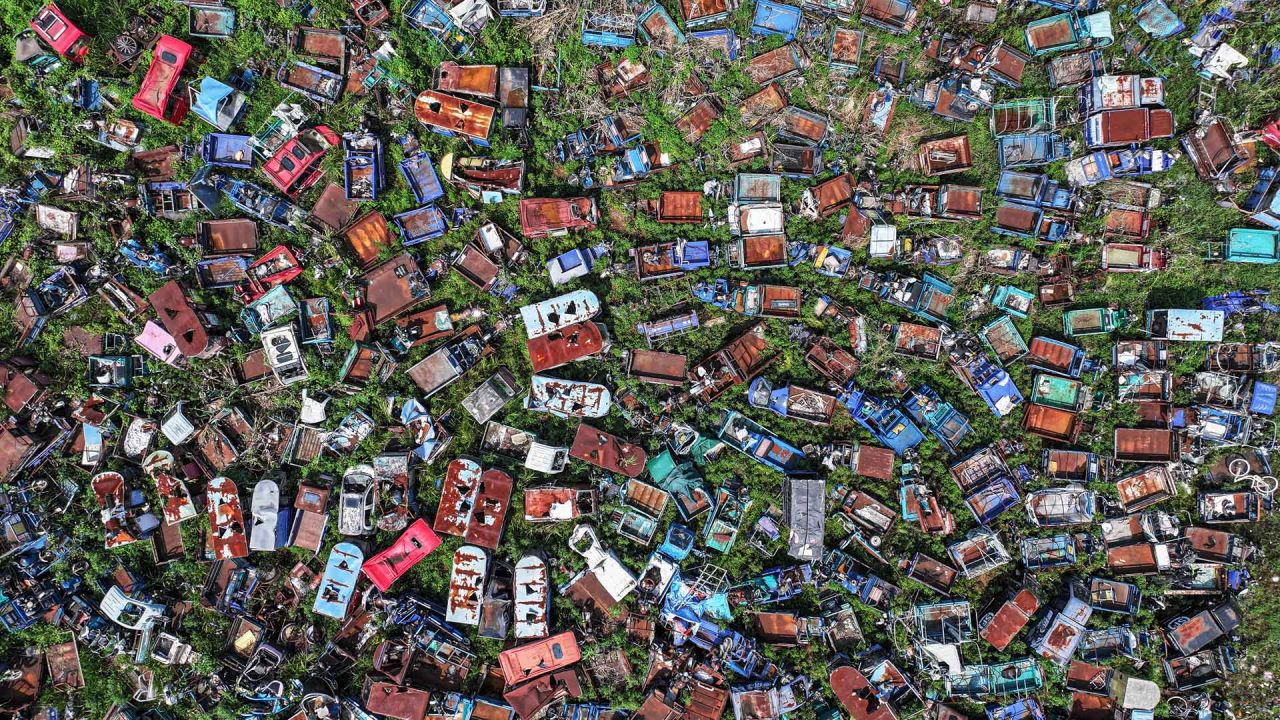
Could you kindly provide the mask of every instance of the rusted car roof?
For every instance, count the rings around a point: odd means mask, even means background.
[[[831,689],[841,703],[855,720],[896,720],[897,714],[889,703],[881,700],[878,691],[873,688],[865,676],[855,668],[846,665],[837,668],[831,672],[829,679]]]
[[[760,235],[740,238],[740,243],[742,250],[741,264],[747,269],[779,266],[787,261],[787,247],[785,235]]]
[[[414,108],[415,115],[420,122],[428,126],[474,138],[482,141],[487,140],[491,132],[496,111],[493,107],[433,90],[426,90],[417,96]]]
[[[191,305],[178,282],[171,280],[152,293],[148,298],[149,303],[158,316],[160,322],[177,343],[179,351],[188,358],[199,357],[209,349],[209,336],[199,316]]]
[[[701,202],[702,193],[697,191],[663,191],[659,200],[657,218],[659,222],[668,223],[699,223],[703,221],[703,214]]]
[[[435,73],[436,90],[477,96],[489,99],[495,99],[497,95],[498,69],[497,65],[461,65],[452,61],[445,61],[438,66]]]
[[[756,56],[747,62],[745,73],[755,82],[762,85],[800,71],[808,64],[807,55],[801,46],[795,43],[790,43]]]
[[[850,65],[857,65],[860,61],[865,36],[865,32],[854,28],[842,27],[837,27],[833,37],[830,54],[830,58],[834,62]]]
[[[1133,575],[1152,574],[1161,569],[1156,545],[1149,543],[1141,543],[1133,545],[1106,548],[1106,565],[1109,570],[1118,575]]]
[[[626,442],[615,436],[582,423],[578,428],[569,452],[570,456],[595,466],[633,478],[643,473],[647,462],[647,455],[641,446]]]
[[[1167,632],[1166,637],[1169,644],[1180,655],[1188,655],[1203,649],[1225,635],[1240,624],[1242,618],[1237,608],[1229,602],[1223,605],[1200,612],[1176,628]]]
[[[370,270],[357,280],[364,290],[362,310],[369,315],[370,326],[375,326],[395,316],[426,298],[425,284],[417,263],[411,255],[404,253]]]
[[[998,227],[1025,233],[1033,233],[1038,229],[1041,215],[1035,208],[1020,203],[1004,202],[997,207],[995,223]]]
[[[891,449],[863,444],[859,448],[857,467],[853,471],[859,475],[888,481],[893,479],[896,455]]]
[[[938,360],[942,345],[942,333],[941,329],[919,324],[907,322],[901,322],[897,326],[894,336],[894,350],[901,354],[933,360]]]
[[[504,651],[499,654],[499,662],[504,677],[509,685],[513,686],[578,662],[581,658],[581,653],[573,631],[558,634],[546,639],[525,644]]]
[[[1026,363],[1063,373],[1069,370],[1075,357],[1075,347],[1056,342],[1041,336],[1035,336],[1028,345],[1028,352],[1024,359]]]
[[[782,110],[787,105],[788,101],[786,93],[778,83],[772,81],[759,91],[750,96],[739,105],[739,112],[750,126],[757,127],[771,115]]]
[[[487,291],[497,280],[499,272],[499,266],[492,259],[473,243],[468,243],[459,253],[454,261],[453,266],[467,281],[483,291]]]
[[[721,111],[718,103],[713,98],[704,98],[678,118],[675,124],[677,129],[681,131],[686,142],[690,144],[697,144],[720,115]]]
[[[568,363],[598,354],[605,349],[605,338],[600,326],[591,320],[557,330],[549,334],[530,339],[526,343],[533,371],[540,372],[562,366]]]
[[[345,191],[342,186],[330,182],[322,192],[313,208],[312,214],[314,218],[333,230],[338,230],[346,226],[355,215],[359,208],[359,203],[347,200]]]
[[[384,216],[379,212],[374,211],[367,214],[350,225],[343,234],[348,244],[354,252],[361,267],[367,267],[376,261],[383,250],[391,246],[394,241],[390,228]]]
[[[679,0],[679,5],[682,15],[686,22],[695,21],[701,18],[718,15],[726,12],[730,9],[729,0]]]
[[[77,689],[85,687],[85,683],[77,643],[74,639],[52,645],[45,649],[45,655],[48,666],[50,683],[54,689],[61,690]]]
[[[1080,431],[1077,413],[1072,412],[1049,406],[1034,404],[1029,404],[1026,409],[1023,419],[1022,426],[1024,430],[1051,440],[1067,442],[1073,442]]]
[[[959,573],[956,569],[923,553],[917,553],[909,562],[904,560],[908,570],[906,576],[928,587],[941,594],[948,594]]]
[[[370,713],[397,720],[420,720],[427,714],[431,695],[426,691],[385,682],[375,681],[370,683],[365,696],[364,706]]]
[[[679,386],[684,384],[687,371],[687,356],[671,353],[639,349],[630,349],[627,354],[626,369],[627,375],[648,383]]]
[[[1014,597],[1008,600],[988,619],[984,618],[980,625],[979,635],[997,649],[1003,651],[1027,624],[1040,606],[1038,598],[1026,588],[1020,590]]]
[[[1177,431],[1170,430],[1150,429],[1116,428],[1114,438],[1115,459],[1137,462],[1168,462],[1177,460],[1180,456],[1181,443]]]
[[[212,256],[227,254],[248,254],[258,249],[258,240],[257,225],[253,220],[241,218],[232,219],[202,220],[197,225],[197,236],[207,255]]]
[[[852,202],[855,188],[852,175],[846,173],[820,183],[811,190],[817,202],[819,215],[823,217],[828,217],[848,205]]]

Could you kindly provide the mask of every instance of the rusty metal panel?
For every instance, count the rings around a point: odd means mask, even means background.
[[[493,107],[433,90],[426,90],[417,96],[414,107],[415,115],[422,124],[448,132],[456,133],[483,141],[488,139],[496,112]]]
[[[633,478],[643,473],[647,460],[647,455],[641,447],[624,441],[613,435],[596,429],[582,422],[578,428],[569,452],[570,456],[601,468]]]
[[[469,545],[462,545],[454,552],[447,599],[446,618],[448,622],[474,626],[479,625],[484,588],[489,562],[489,555],[484,549]]]
[[[514,601],[515,627],[515,637],[519,640],[542,638],[549,634],[550,594],[549,574],[546,562],[538,555],[525,555],[516,563],[514,575],[515,596]]]
[[[627,352],[626,367],[627,375],[643,382],[676,386],[683,385],[687,371],[687,359],[685,355],[640,349],[632,349]]]
[[[1180,444],[1177,432],[1171,430],[1116,428],[1114,437],[1115,459],[1136,462],[1175,462],[1180,456]]]
[[[506,650],[499,654],[499,662],[504,677],[508,685],[515,685],[552,672],[578,662],[581,658],[581,653],[573,632],[563,632],[546,639],[522,645]]]
[[[247,557],[249,553],[248,542],[237,488],[234,482],[225,477],[217,477],[210,481],[206,490],[206,501],[209,509],[210,527],[206,554],[210,559],[223,560]]]
[[[435,83],[438,90],[476,96],[488,99],[497,99],[498,67],[494,65],[463,65],[447,60],[439,65],[435,74]]]

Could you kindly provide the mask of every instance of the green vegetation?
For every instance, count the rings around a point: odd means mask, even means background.
[[[663,56],[641,46],[622,53],[649,66],[653,86],[609,105],[589,72],[609,56],[580,44],[576,11],[561,7],[550,20],[490,22],[468,62],[543,66],[538,82],[558,90],[534,93],[529,149],[503,134],[488,154],[527,160],[526,196],[576,196],[579,165],[557,163],[555,141],[611,111],[641,119],[645,140],[657,141],[679,164],[634,188],[600,193],[601,227],[573,236],[526,241],[531,259],[510,274],[523,291],[513,304],[479,292],[455,273],[433,283],[432,300],[485,310],[491,324],[521,304],[554,296],[544,268],[547,260],[571,248],[606,242],[619,264],[634,246],[675,239],[729,241],[724,224],[662,225],[635,209],[662,190],[698,190],[711,177],[727,185],[735,172],[763,169],[761,159],[733,169],[723,155],[723,145],[748,133],[736,106],[757,89],[738,64],[684,50]],[[1204,296],[1232,289],[1280,288],[1280,268],[1208,263],[1200,259],[1204,241],[1221,239],[1244,219],[1184,162],[1152,179],[1166,194],[1147,243],[1171,249],[1176,259],[1163,273],[1089,275],[1098,263],[1101,222],[1086,215],[1076,221],[1085,238],[1035,251],[1070,255],[1080,269],[1075,308],[1117,305],[1138,318],[1147,308],[1196,307]],[[150,56],[130,72],[109,63],[107,43],[147,6],[146,0],[65,0],[61,9],[95,38],[85,66],[67,65],[42,79],[0,50],[13,100],[0,120],[4,137],[22,114],[47,123],[29,142],[57,151],[43,166],[60,170],[88,161],[102,172],[127,172],[127,156],[97,145],[77,126],[84,116],[60,98],[75,79],[96,78],[120,117],[145,121],[145,147],[194,144],[211,128],[192,115],[178,128],[142,117],[129,106]],[[866,314],[872,340],[857,384],[880,395],[893,395],[889,370],[901,367],[913,387],[927,383],[969,417],[974,429],[962,453],[1003,437],[1025,441],[1026,452],[1009,460],[1038,470],[1041,441],[1020,431],[1020,411],[1000,422],[947,366],[890,355],[883,325],[910,317],[846,283],[798,266],[750,275],[751,280],[800,286],[805,292],[804,327],[848,345],[844,330],[811,315],[812,302],[823,293]],[[884,192],[926,180],[904,163],[922,139],[946,133],[968,134],[976,167],[948,181],[984,187],[986,220],[942,225],[898,220],[900,236],[922,239],[946,233],[962,239],[966,262],[935,270],[955,284],[961,301],[1006,281],[1035,292],[1034,276],[993,277],[976,261],[989,246],[1013,244],[989,231],[999,170],[985,114],[970,126],[949,123],[903,101],[875,162]],[[158,418],[177,400],[186,400],[200,426],[216,408],[237,404],[260,421],[296,419],[300,387],[237,386],[231,369],[247,348],[237,347],[179,370],[152,362],[153,373],[120,400],[128,413]],[[188,559],[156,567],[145,543],[106,552],[87,473],[65,454],[48,461],[49,472],[80,484],[77,502],[53,523],[67,530],[91,582],[121,565],[140,573],[156,596],[193,599],[208,568],[195,560],[208,522],[203,518],[184,524]],[[253,133],[288,94],[272,80],[275,66],[289,57],[284,34],[304,17],[269,0],[230,0],[239,13],[238,30],[228,41],[193,41],[205,58],[197,73],[220,78],[248,65],[263,73],[237,131]],[[1274,520],[1246,531],[1267,549],[1252,592],[1241,599],[1247,616],[1242,670],[1229,684],[1239,718],[1268,716],[1280,691],[1270,673],[1280,673],[1280,552]],[[264,248],[285,243],[301,253],[309,269],[289,288],[295,298],[329,297],[341,327],[331,355],[307,354],[311,392],[332,392],[348,349],[352,279],[359,271],[341,237],[311,237],[259,225]],[[655,410],[670,397],[619,372],[621,352],[644,344],[634,325],[657,316],[663,306],[628,273],[576,280],[599,295],[615,343],[608,356],[556,372],[629,390]],[[94,300],[51,322],[34,345],[18,350],[11,302],[0,306],[0,355],[30,354],[65,396],[86,397],[85,362],[62,342],[66,327],[136,336],[140,329]],[[529,367],[521,330],[516,327],[497,338],[493,355],[427,403],[437,418],[448,411],[457,437],[445,457],[422,471],[416,491],[420,515],[433,516],[446,461],[459,454],[479,455],[481,428],[461,411],[460,400],[501,365],[525,376]],[[845,81],[827,71],[823,42],[810,43],[813,68],[787,85],[792,103],[833,116],[836,139],[825,158],[853,169],[865,139],[858,120],[873,83],[865,73]],[[387,398],[418,395],[404,371],[429,351],[418,347],[385,384],[339,394],[329,406],[329,430],[350,410],[364,410],[380,427],[349,457],[325,457],[291,474],[281,496],[292,497],[295,480],[332,485],[346,468],[399,441]],[[348,97],[310,116],[341,134],[365,125],[383,135],[391,190],[369,206],[390,216],[415,205],[394,166],[403,156],[391,133],[415,133],[437,161],[447,151],[477,152],[425,130],[409,113],[393,119],[368,95]],[[683,401],[669,404],[669,417],[708,432],[724,408],[739,408],[794,445],[871,438],[841,410],[825,429],[751,410],[739,388],[704,409]],[[951,458],[932,437],[921,448],[923,475],[958,518],[958,535],[943,540],[900,521],[883,541],[894,559],[920,552],[945,559],[945,545],[975,526],[946,470]],[[1162,75],[1180,133],[1192,127],[1198,80],[1180,40],[1154,42],[1152,69],[1116,45],[1105,52],[1111,71]],[[523,522],[520,491],[515,492],[500,556],[513,561],[532,549],[552,555],[555,583],[563,583],[581,564],[564,546],[572,525],[532,526]],[[426,90],[446,53],[423,32],[405,27],[395,0],[387,38],[397,53],[385,69],[409,89]],[[117,662],[81,649],[88,687],[70,697],[47,690],[42,704],[73,704],[80,716],[97,717],[132,693]],[[106,225],[124,210],[116,204],[81,208],[80,234],[97,260],[145,297],[168,280],[122,263]],[[782,476],[728,450],[702,470],[711,485],[741,480],[753,498],[742,535],[780,498]],[[422,264],[462,247],[486,218],[518,233],[516,201],[483,206],[451,186],[442,207],[474,206],[480,215],[414,251]],[[1218,109],[1240,128],[1252,127],[1280,104],[1280,85],[1273,74],[1218,94]],[[675,127],[684,82],[696,74],[726,109],[700,144],[691,148]],[[962,29],[957,11],[926,0],[921,13],[937,25],[1022,47],[1023,24],[1051,12],[1037,6],[1007,10],[992,28]],[[591,690],[588,697],[626,707],[638,706],[649,651],[613,628],[588,643],[590,654],[622,646],[638,671],[623,691]],[[215,669],[229,621],[196,605],[176,632],[203,654],[202,672]],[[920,34],[897,38],[869,29],[863,70],[879,50],[907,58],[911,84],[942,72],[923,52]],[[184,243],[200,216],[174,222],[138,214],[135,236],[156,242],[189,268],[199,253]],[[780,322],[770,321],[769,340],[782,356],[766,373],[772,381],[822,387]],[[5,258],[24,254],[37,281],[56,268],[50,245],[28,215],[0,250]],[[443,599],[457,537],[450,539],[394,588]],[[1110,455],[1111,429],[1133,421],[1133,409],[1103,400],[1090,411],[1080,445]],[[577,425],[510,404],[497,420],[536,432],[545,443],[568,445]],[[734,336],[742,318],[730,317],[666,346],[696,362]],[[729,555],[707,557],[738,580],[786,562],[780,542],[771,557],[748,548],[742,538]],[[954,592],[981,609],[1001,601],[1021,578],[1012,565],[980,582],[960,582]],[[826,244],[839,235],[841,215],[813,222],[789,210],[786,231],[791,240]],[[821,645],[770,653],[824,685],[830,659]],[[606,506],[595,524],[603,540],[632,568],[642,568],[650,550],[616,536]],[[1254,14],[1228,37],[1241,50],[1280,41],[1280,29]],[[596,481],[586,464],[575,462],[554,479],[511,466],[518,487]],[[16,635],[0,635],[0,653],[60,642],[66,633],[44,624]],[[257,450],[226,473],[246,491],[279,461]],[[0,27],[8,37],[25,27],[41,2],[18,0],[0,6]],[[353,22],[344,0],[313,0],[317,13],[305,23],[334,28]],[[192,291],[196,300],[230,322],[242,307],[229,290]],[[1263,316],[1229,328],[1231,339],[1276,339],[1280,321]],[[658,451],[660,437],[640,434],[617,412],[592,424]],[[826,480],[860,487],[893,505],[898,487],[834,470]],[[1060,337],[1063,310],[1038,308],[1019,330]],[[1042,62],[1033,62],[1020,90],[1002,89],[1001,99],[1049,95]],[[310,554],[294,549],[252,556],[257,566],[284,574]],[[1067,572],[1041,572],[1038,583],[1050,593],[1067,574],[1085,576],[1103,565],[1096,554]],[[21,182],[34,164],[0,152],[0,186]],[[1203,346],[1174,346],[1170,366],[1184,376],[1200,366]],[[870,642],[892,643],[880,613],[855,604]],[[554,627],[580,627],[583,616],[565,597],[554,598]],[[162,0],[163,30],[185,38],[185,8]],[[966,650],[966,661],[994,662],[1027,654],[1021,638],[1003,652]],[[1011,537],[1035,533],[1019,508],[1004,515],[995,527]],[[935,599],[931,591],[905,580],[894,611]],[[283,679],[306,679],[321,644],[283,666]],[[344,693],[358,694],[368,657],[338,681]],[[1120,668],[1159,680],[1160,664],[1122,660]],[[1102,335],[1083,342],[1093,358],[1109,359],[1111,338]],[[1164,509],[1193,518],[1194,494],[1185,491]],[[297,612],[331,637],[337,623],[311,615],[309,597]],[[500,644],[478,640],[476,669],[495,660]],[[158,686],[185,683],[171,668],[150,663]],[[1177,11],[1191,29],[1212,5],[1178,6]],[[1115,397],[1115,378],[1107,373],[1091,387],[1102,399]],[[340,150],[325,158],[326,180],[341,182]],[[951,319],[958,330],[974,332],[994,315]],[[1062,710],[1071,697],[1056,683],[1042,697]],[[807,182],[785,181],[783,198],[794,207]],[[815,613],[818,595],[810,590],[788,607]],[[731,17],[740,35],[747,38],[750,2]],[[1154,632],[1159,622],[1148,607],[1131,623]],[[1032,374],[1016,363],[1008,369],[1025,392]],[[726,217],[725,199],[703,199],[717,221]],[[214,716],[233,718],[240,707],[230,695]],[[747,275],[721,267],[702,272],[694,279]],[[1128,8],[1107,2],[1122,26],[1133,25]],[[871,265],[915,275],[923,269],[875,261]],[[395,535],[383,532],[368,542],[371,551],[386,546]],[[204,717],[189,701],[178,707],[180,717]],[[833,521],[826,539],[831,546],[845,538]],[[772,38],[757,40],[752,53],[780,45]],[[309,209],[325,181],[299,200]],[[321,558],[340,538],[331,526]],[[187,177],[200,163],[182,162],[178,177]],[[1130,324],[1118,337],[1141,337],[1140,327]],[[1242,190],[1253,184],[1251,169],[1236,180]],[[1259,165],[1276,159],[1259,143]],[[868,264],[865,247],[855,249],[855,264]],[[267,186],[258,170],[238,174]],[[1092,625],[1104,628],[1118,618],[1096,617]],[[1024,491],[1046,486],[1038,476]],[[1114,496],[1111,482],[1095,488]],[[1048,171],[1064,180],[1060,163]],[[224,201],[223,216],[238,214]]]

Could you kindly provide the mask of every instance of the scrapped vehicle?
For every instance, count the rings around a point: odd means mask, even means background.
[[[345,153],[343,168],[344,188],[347,200],[361,202],[377,200],[385,185],[385,179],[382,161],[383,151],[381,140],[376,134],[365,132],[345,134],[342,143]]]
[[[729,410],[723,416],[716,432],[718,438],[728,445],[760,463],[785,474],[789,474],[798,470],[805,460],[804,453],[748,418],[735,411]]]
[[[429,397],[458,379],[484,357],[491,353],[492,349],[479,326],[472,325],[466,328],[452,339],[409,369],[408,374],[417,386],[425,393],[424,397]]]
[[[635,275],[640,282],[668,279],[681,276],[688,272],[712,266],[713,259],[712,251],[709,241],[691,241],[679,240],[678,242],[636,247],[629,251],[634,262]]]
[[[1179,157],[1178,153],[1150,147],[1142,147],[1119,150],[1099,151],[1069,160],[1064,169],[1069,182],[1073,187],[1092,186],[1115,178],[1138,177],[1162,172],[1169,169]]]
[[[162,511],[166,524],[175,524],[196,517],[198,513],[183,480],[172,473],[176,462],[172,453],[164,451],[155,451],[146,457],[143,463],[144,472],[155,482],[158,494],[163,504]]]
[[[354,594],[364,558],[362,551],[355,545],[344,541],[334,546],[326,563],[325,569],[320,581],[313,607],[313,612],[341,621],[346,617],[349,605]]]
[[[647,455],[641,447],[624,441],[613,435],[595,429],[583,422],[578,428],[570,450],[570,456],[609,471],[633,478],[638,477],[644,472],[648,460]]]
[[[612,395],[607,387],[595,383],[576,381],[569,381],[542,375],[533,375],[531,379],[530,393],[526,400],[526,407],[532,410],[550,413],[559,417],[567,418],[580,417],[593,418],[605,416],[612,404]]]
[[[1091,335],[1111,333],[1126,323],[1128,319],[1128,315],[1125,311],[1111,308],[1096,308],[1069,311],[1063,315],[1064,334],[1068,337],[1079,337]]]
[[[532,340],[557,332],[561,332],[571,326],[588,321],[600,313],[601,305],[598,297],[590,290],[577,290],[536,303],[520,307],[520,314],[528,338]]]
[[[347,536],[369,535],[374,531],[377,499],[375,473],[372,465],[360,464],[347,469],[343,474],[338,512],[338,529],[341,534]]]
[[[322,106],[338,101],[347,83],[342,75],[300,60],[293,60],[281,64],[275,75],[276,81],[285,88],[298,92]]]
[[[280,522],[279,485],[271,479],[262,479],[255,484],[251,501],[251,510],[252,524],[249,540],[249,550],[254,551],[273,551],[287,543],[287,522]]]
[[[501,367],[494,374],[462,400],[462,406],[478,423],[485,423],[522,391],[513,374],[505,367]]]
[[[512,686],[544,675],[574,664],[581,660],[581,653],[573,632],[564,632],[539,641],[523,644],[499,653],[500,670],[506,682]]]
[[[516,640],[532,640],[546,637],[549,633],[551,605],[550,580],[548,565],[543,558],[535,554],[528,554],[520,558],[514,568],[514,605],[515,627],[514,632]]]
[[[91,486],[99,507],[101,521],[105,530],[105,547],[109,549],[146,539],[160,527],[160,520],[147,510],[142,493],[127,486],[124,476],[117,472],[101,472],[92,477]]]
[[[388,547],[369,558],[361,567],[362,571],[381,592],[388,592],[393,583],[433,551],[441,544],[441,540],[431,529],[423,519],[418,518]]]
[[[286,386],[307,380],[309,376],[295,329],[292,324],[282,327],[261,331],[261,341],[266,354],[266,360],[276,378],[281,384]]]
[[[740,281],[731,287],[725,278],[713,281],[700,281],[692,290],[694,297],[721,309],[738,313],[747,317],[795,318],[799,316],[802,298],[800,288],[775,285],[758,285]]]
[[[202,138],[199,148],[200,157],[208,164],[216,166],[244,169],[249,169],[253,167],[253,156],[251,148],[251,137],[246,135],[238,135],[223,133],[208,133]]]
[[[1280,263],[1280,232],[1253,228],[1234,228],[1229,230],[1226,242],[1210,245],[1209,259],[1220,259],[1231,262],[1251,263],[1269,265]]]
[[[240,210],[269,224],[284,230],[291,230],[304,222],[307,215],[301,208],[253,183],[219,175],[215,177],[215,186]]]
[[[39,38],[61,56],[77,63],[82,63],[90,48],[91,38],[70,22],[58,6],[51,2],[40,10],[29,24]]]
[[[1086,146],[1092,149],[1148,142],[1153,139],[1173,137],[1175,129],[1174,119],[1171,110],[1138,107],[1126,109],[1109,110],[1097,113],[1086,118],[1083,129]]]
[[[752,381],[747,391],[748,402],[754,407],[767,409],[782,417],[796,418],[817,425],[826,425],[830,423],[838,402],[835,396],[791,384],[776,388],[773,383],[762,377]]]
[[[315,184],[324,174],[319,162],[328,150],[339,143],[338,135],[326,126],[321,125],[303,130],[283,145],[263,166],[263,170],[274,186],[288,197],[294,199],[304,190]]]
[[[444,196],[445,192],[432,163],[430,156],[423,152],[419,152],[407,156],[399,163],[399,167],[415,198],[419,204],[426,205]]]
[[[997,139],[997,156],[1002,168],[1019,168],[1043,166],[1070,156],[1071,144],[1057,133],[1040,132],[1026,134],[1022,133],[1006,135]]]
[[[1030,22],[1024,32],[1026,47],[1033,56],[1040,56],[1052,53],[1083,48],[1105,48],[1114,42],[1112,31],[1112,20],[1109,12],[1102,12],[1084,16],[1073,13],[1065,13]]]
[[[466,189],[472,196],[485,202],[499,202],[503,196],[520,195],[524,188],[525,165],[524,161],[498,160],[486,157],[458,157],[453,153],[447,153],[441,160],[440,173],[446,181]]]
[[[168,123],[177,125],[182,122],[190,107],[186,93],[178,89],[178,83],[186,63],[193,52],[192,46],[172,36],[164,35],[159,38],[154,47],[152,63],[142,81],[139,91],[132,99],[132,105],[136,110]]]
[[[205,555],[209,560],[227,560],[247,557],[249,553],[248,539],[246,535],[244,517],[241,507],[237,488],[234,482],[225,477],[217,477],[210,481],[206,493],[210,524]]]
[[[522,234],[528,238],[551,237],[564,235],[573,230],[594,228],[600,219],[595,200],[591,198],[524,198],[520,200],[519,211]]]
[[[1144,245],[1129,243],[1105,243],[1102,248],[1102,268],[1109,272],[1150,272],[1164,269],[1170,261],[1170,254],[1165,250]]]
[[[1155,340],[1198,342],[1220,342],[1223,336],[1225,320],[1225,313],[1220,310],[1169,309],[1165,310],[1149,310],[1146,314],[1145,328],[1150,337]]]
[[[480,624],[481,603],[489,567],[489,555],[484,549],[470,545],[462,545],[456,549],[453,555],[445,618],[447,622],[463,625],[476,626]]]

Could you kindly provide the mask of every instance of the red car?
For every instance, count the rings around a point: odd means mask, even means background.
[[[185,93],[177,90],[179,77],[193,50],[190,44],[165,34],[156,41],[152,62],[143,80],[139,91],[132,100],[133,107],[139,111],[158,119],[175,125],[180,124],[190,107]]]
[[[91,38],[72,24],[54,3],[50,3],[40,10],[30,24],[37,36],[62,56],[79,64],[88,52]]]
[[[395,581],[438,547],[442,542],[422,518],[415,520],[393,544],[367,560],[362,567],[363,572],[379,590],[385,593]]]
[[[304,268],[290,248],[282,245],[276,247],[259,258],[247,267],[247,280],[239,286],[238,290],[242,301],[248,303],[257,299],[273,288],[290,282],[302,274]]]
[[[1259,131],[1261,140],[1269,147],[1274,150],[1280,151],[1280,115],[1273,115],[1264,120],[1264,126]]]
[[[275,187],[291,198],[295,198],[304,190],[316,183],[323,174],[319,161],[329,149],[339,142],[338,136],[327,126],[321,125],[303,130],[281,147],[266,163],[263,169]]]

